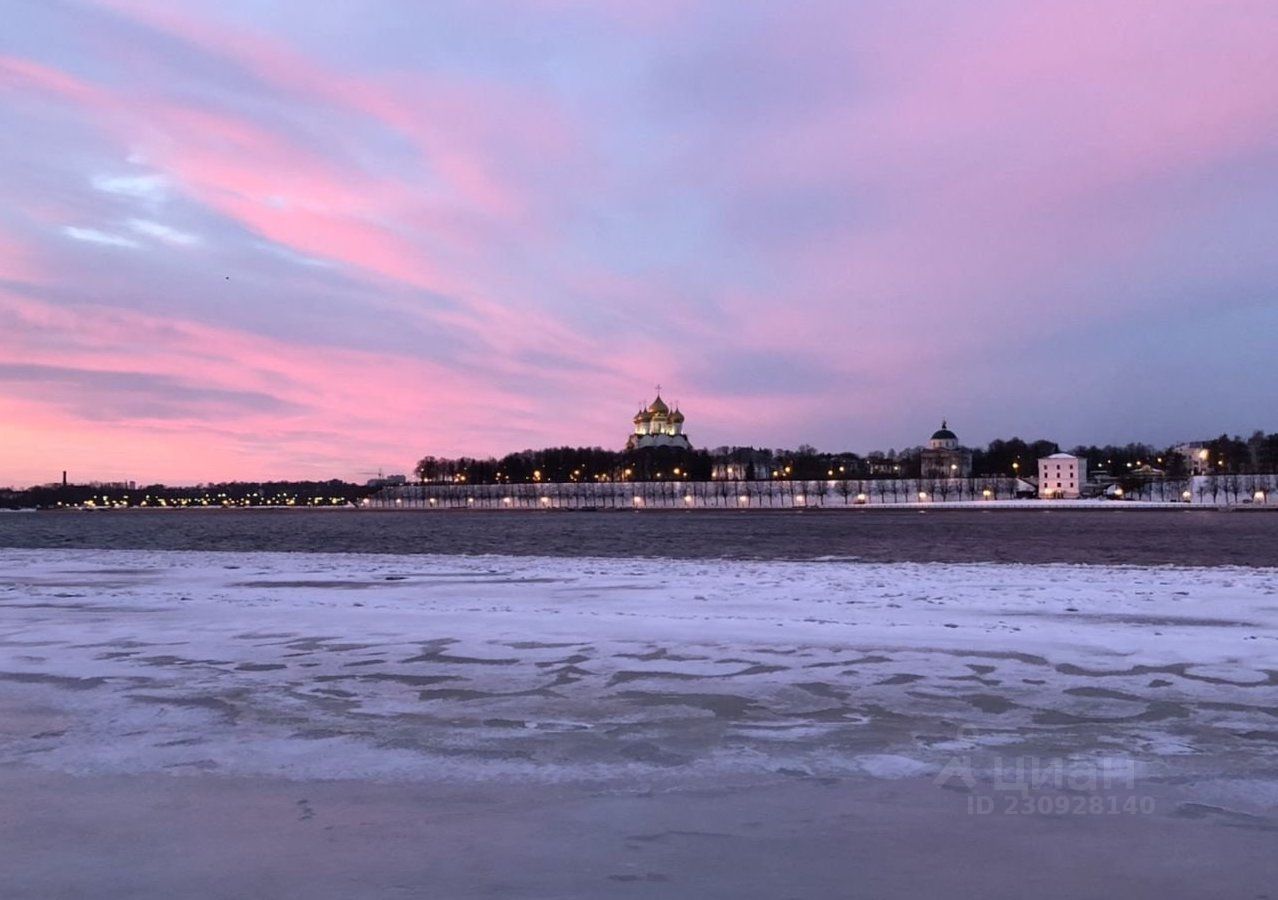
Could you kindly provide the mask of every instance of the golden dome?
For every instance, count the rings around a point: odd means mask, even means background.
[[[654,415],[658,414],[663,415],[669,412],[669,407],[664,403],[659,394],[647,410]]]
[[[676,423],[682,423],[685,419],[684,415],[676,408],[670,417],[670,421]]]

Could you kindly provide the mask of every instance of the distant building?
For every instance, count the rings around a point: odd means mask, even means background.
[[[873,454],[865,458],[864,465],[867,474],[874,477],[899,477],[902,473],[901,460],[894,455],[886,456],[879,454]]]
[[[711,472],[711,480],[768,480],[772,468],[773,456],[769,451],[750,448],[735,448],[721,447],[712,452],[713,460]]]
[[[671,410],[658,394],[655,400],[645,409],[641,409],[633,418],[634,430],[627,440],[626,448],[630,450],[657,447],[674,447],[687,450],[692,448],[687,436],[683,434],[684,416],[678,408]]]
[[[925,478],[970,478],[972,466],[972,452],[960,446],[956,434],[948,429],[948,423],[943,420],[941,428],[932,435],[928,447],[920,453],[920,475]]]
[[[1187,442],[1175,446],[1170,451],[1183,459],[1187,474],[1195,476],[1210,474],[1212,467],[1210,461],[1210,451],[1203,442]]]
[[[408,479],[405,475],[394,474],[384,476],[380,475],[376,478],[370,479],[366,482],[366,487],[385,487],[402,486],[406,484]]]
[[[1045,499],[1077,499],[1081,494],[1086,484],[1086,460],[1066,453],[1056,453],[1038,460],[1038,489],[1039,497]]]

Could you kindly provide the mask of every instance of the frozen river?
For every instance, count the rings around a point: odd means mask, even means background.
[[[0,547],[69,547],[111,549],[142,549],[550,556],[647,557],[690,559],[791,560],[837,558],[876,562],[982,562],[1278,566],[1278,510],[1141,509],[1114,502],[1084,511],[1045,504],[1040,508],[841,509],[788,511],[742,510],[738,511],[468,512],[317,510],[139,510],[0,514]]]
[[[0,870],[0,897],[207,897],[655,897],[1257,897],[1273,889],[1278,826],[1278,573],[1275,569],[737,560],[12,549],[0,554]]]

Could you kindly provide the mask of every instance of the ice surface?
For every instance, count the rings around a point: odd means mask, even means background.
[[[1224,768],[1240,777],[1273,765],[1278,725],[1278,572],[1269,569],[743,562],[4,549],[0,558],[0,761],[72,773],[206,772],[292,778],[366,778],[425,781],[515,778],[541,780],[677,779],[790,771],[815,776],[897,777],[940,769],[960,754],[976,769],[1023,754],[1123,754],[1159,771]]]

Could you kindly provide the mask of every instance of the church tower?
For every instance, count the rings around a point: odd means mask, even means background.
[[[692,449],[689,440],[683,433],[684,415],[677,406],[672,410],[662,399],[659,390],[655,400],[647,407],[639,410],[633,419],[634,429],[627,441],[626,449],[633,449],[651,447],[677,447],[683,449]]]

